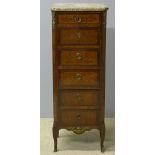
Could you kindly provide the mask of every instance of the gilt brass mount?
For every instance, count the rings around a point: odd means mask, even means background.
[[[72,131],[76,134],[81,134],[85,132],[86,131],[92,130],[88,127],[69,127],[66,129]]]

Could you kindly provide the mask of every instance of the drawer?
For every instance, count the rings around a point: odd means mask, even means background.
[[[93,14],[95,13],[91,14],[86,13],[88,14],[73,13],[69,13],[71,14],[59,14],[58,17],[58,24],[68,24],[66,23],[73,24],[99,24],[100,22],[100,15],[98,14]]]
[[[85,91],[76,90],[72,91],[61,91],[60,94],[60,101],[62,106],[96,106],[98,102],[99,96],[98,91]]]
[[[90,28],[84,29],[85,28],[81,29],[74,29],[76,28],[64,29],[63,28],[59,30],[59,34],[58,39],[59,45],[95,45],[99,44],[99,29]]]
[[[62,65],[98,65],[98,51],[96,50],[62,50],[60,51],[60,55],[59,64]]]
[[[96,71],[90,71],[78,70],[76,71],[60,71],[59,74],[59,86],[62,87],[80,87],[84,86],[93,87],[98,87],[99,85],[99,73]]]
[[[65,125],[69,124],[68,125],[70,124],[75,125],[95,125],[97,121],[97,114],[95,110],[84,111],[80,110],[76,110],[72,111],[74,110],[68,111],[69,110],[65,110],[61,112],[62,116],[61,114],[62,118],[62,123],[67,124]]]

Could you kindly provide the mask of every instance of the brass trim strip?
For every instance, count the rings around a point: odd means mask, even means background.
[[[55,11],[52,11],[52,23],[53,27],[54,27],[56,23],[55,18]]]

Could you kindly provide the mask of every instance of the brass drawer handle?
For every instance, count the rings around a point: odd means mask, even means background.
[[[79,121],[81,119],[81,115],[78,111],[78,113],[76,113],[76,117]]]
[[[79,40],[81,37],[81,33],[79,32],[77,32],[76,35]]]
[[[82,80],[82,75],[79,73],[78,72],[75,76],[75,79],[78,80]]]
[[[78,102],[82,101],[82,96],[80,94],[76,94],[76,97],[77,101],[80,101]]]
[[[78,60],[82,60],[82,57],[80,53],[78,51],[76,54],[76,59]]]
[[[75,22],[76,22],[80,23],[81,21],[81,17],[77,16],[75,16]]]

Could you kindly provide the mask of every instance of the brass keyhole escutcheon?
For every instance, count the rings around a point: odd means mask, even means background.
[[[81,95],[80,94],[76,94],[76,98],[78,102],[81,102],[83,100]]]
[[[82,60],[82,57],[79,51],[78,53],[77,51],[76,56],[77,61],[78,60]]]
[[[79,40],[81,37],[81,33],[79,32],[77,32],[76,35]]]
[[[75,16],[75,21],[79,23],[81,22],[81,17],[77,16]]]
[[[76,113],[76,117],[79,121],[81,119],[81,115],[80,112],[78,112]]]
[[[75,76],[75,79],[78,80],[82,80],[82,75],[79,73],[78,72]]]

